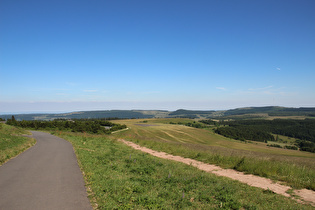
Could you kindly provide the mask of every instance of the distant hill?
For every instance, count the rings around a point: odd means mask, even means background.
[[[152,118],[156,116],[150,113],[146,114],[142,113],[142,111],[126,110],[108,110],[106,111],[89,111],[73,112],[61,114],[20,114],[14,115],[16,120],[43,120],[64,119],[82,119],[87,118],[85,119],[98,118],[125,118],[129,119],[134,118]],[[6,119],[10,119],[13,115],[0,115],[0,118]]]
[[[264,107],[254,107],[240,108],[221,111],[210,111],[190,110],[180,109],[172,112],[163,110],[115,110],[93,111],[86,111],[74,112],[59,114],[20,114],[14,115],[16,120],[42,120],[65,119],[80,119],[85,118],[89,119],[94,118],[124,118],[126,119],[137,118],[141,119],[146,118],[174,118],[178,117],[187,118],[206,118],[223,119],[240,117],[247,118],[253,117],[280,116],[300,116],[315,117],[315,108],[290,108],[274,106],[268,106]],[[12,115],[0,115],[0,118],[5,119],[10,119]]]
[[[169,117],[177,117],[194,118],[202,118],[202,117],[206,118],[211,116],[217,111],[197,111],[189,110],[179,109],[179,110],[172,112],[169,114]]]
[[[270,116],[315,116],[315,108],[290,108],[275,106],[268,106],[264,107],[256,107],[240,108],[228,110],[224,112],[224,116],[237,115],[251,114],[255,114],[264,113],[269,115]]]

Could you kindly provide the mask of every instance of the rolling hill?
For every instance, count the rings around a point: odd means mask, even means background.
[[[42,120],[65,119],[78,119],[85,118],[89,119],[94,118],[113,118],[128,119],[137,118],[141,119],[148,118],[190,118],[203,119],[205,118],[220,119],[247,118],[265,118],[269,116],[279,116],[283,117],[288,116],[296,116],[315,117],[315,108],[291,108],[275,106],[268,106],[264,107],[251,107],[217,111],[213,110],[206,111],[194,110],[188,110],[180,109],[175,111],[157,110],[115,110],[93,111],[86,111],[74,112],[58,114],[14,114],[16,120]],[[5,119],[9,119],[13,116],[8,114],[6,115],[0,115],[0,118]]]

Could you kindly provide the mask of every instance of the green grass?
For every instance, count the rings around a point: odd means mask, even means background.
[[[201,171],[191,166],[176,162],[160,159],[135,150],[106,136],[81,134],[67,133],[62,132],[59,136],[71,142],[76,152],[80,166],[85,175],[85,179],[88,186],[91,190],[89,196],[92,202],[96,202],[93,208],[104,209],[214,209],[218,208],[229,209],[313,209],[309,206],[300,204],[292,200],[265,190],[248,186],[245,184]]]
[[[144,127],[136,125],[137,120],[129,120],[119,121],[118,123],[126,124],[130,129],[126,131],[119,132],[114,134],[114,138],[122,138],[152,149],[198,160],[207,163],[218,165],[225,168],[230,168],[252,174],[270,178],[276,181],[282,181],[295,188],[306,188],[315,190],[315,154],[311,153],[284,149],[267,147],[265,143],[256,142],[246,143],[226,138],[216,134],[211,130],[199,129],[177,125],[162,124],[160,119],[149,120],[149,118],[147,124],[153,124],[156,122],[155,126]],[[162,123],[167,123],[164,118]],[[166,120],[172,121],[170,118]]]
[[[276,140],[278,136],[278,141],[273,142],[271,143],[276,143],[282,146],[290,146],[294,145],[297,139],[291,137],[275,134],[273,134],[273,135]]]
[[[35,144],[35,139],[21,136],[23,134],[29,134],[28,132],[22,129],[0,123],[0,165],[1,165],[13,157],[17,156],[19,154],[24,151],[28,148]]]

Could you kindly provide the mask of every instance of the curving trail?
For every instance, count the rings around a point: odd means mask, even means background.
[[[230,169],[222,169],[221,167],[205,163],[195,160],[178,156],[171,155],[164,152],[160,152],[144,147],[142,147],[132,142],[121,139],[118,140],[122,142],[129,146],[133,147],[134,149],[139,150],[160,158],[172,160],[184,163],[196,167],[201,170],[221,176],[228,177],[232,179],[237,180],[243,183],[245,183],[251,186],[258,187],[266,190],[270,190],[275,193],[283,195],[287,197],[291,197],[299,202],[303,202],[308,203],[315,206],[315,192],[311,190],[304,189],[300,190],[294,190],[293,193],[301,198],[301,200],[295,198],[286,192],[292,189],[291,187],[272,182],[272,180],[265,178],[249,174],[245,174],[241,172]]]
[[[82,174],[78,165],[76,157],[71,144],[65,140],[49,134],[41,132],[33,131],[32,133],[37,142],[35,146],[27,150],[15,158],[0,166],[0,209],[28,209],[32,210],[47,209],[68,209],[79,210],[92,209],[89,201],[87,195]]]

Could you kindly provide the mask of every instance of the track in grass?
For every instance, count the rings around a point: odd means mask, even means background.
[[[163,119],[163,123],[160,123],[161,119],[147,119],[147,124],[155,124],[160,126],[150,126],[146,127],[134,125],[140,123],[138,119],[132,120],[122,120],[118,123],[126,124],[130,129],[126,131],[116,133],[110,137],[116,139],[124,139],[154,150],[161,151],[171,154],[193,159],[206,163],[218,165],[223,168],[228,168],[247,173],[256,175],[278,181],[285,182],[290,186],[296,188],[305,188],[315,190],[315,154],[306,152],[267,147],[266,143],[258,142],[252,142],[246,143],[226,138],[214,133],[211,129],[199,129],[181,125],[167,124],[167,122],[172,122],[174,119]],[[175,119],[177,123],[181,119]]]
[[[191,159],[178,156],[171,155],[164,152],[160,152],[149,149],[138,145],[132,142],[126,141],[122,139],[118,140],[133,148],[160,158],[171,160],[184,163],[188,165],[191,165],[200,169],[204,171],[212,173],[221,176],[227,177],[247,184],[251,186],[258,187],[266,190],[270,190],[278,194],[283,195],[287,197],[291,197],[292,196],[286,192],[293,189],[291,187],[282,185],[277,183],[275,183],[271,180],[266,178],[255,176],[250,174],[246,174],[230,169],[223,169],[217,166],[208,164],[198,161]],[[315,206],[315,192],[311,190],[303,189],[301,190],[294,190],[292,194],[300,196],[302,200],[296,199],[300,202],[304,201],[311,204],[311,205]]]
[[[81,168],[84,172],[87,185],[91,190],[90,199],[96,202],[99,209],[199,209],[215,209],[219,208],[230,209],[314,209],[309,205],[302,205],[293,200],[281,195],[276,194],[271,191],[249,186],[243,183],[227,178],[214,175],[182,163],[163,159],[138,151],[122,143],[117,141],[110,136],[98,135],[92,135],[66,132],[57,134],[70,141],[74,146]]]

